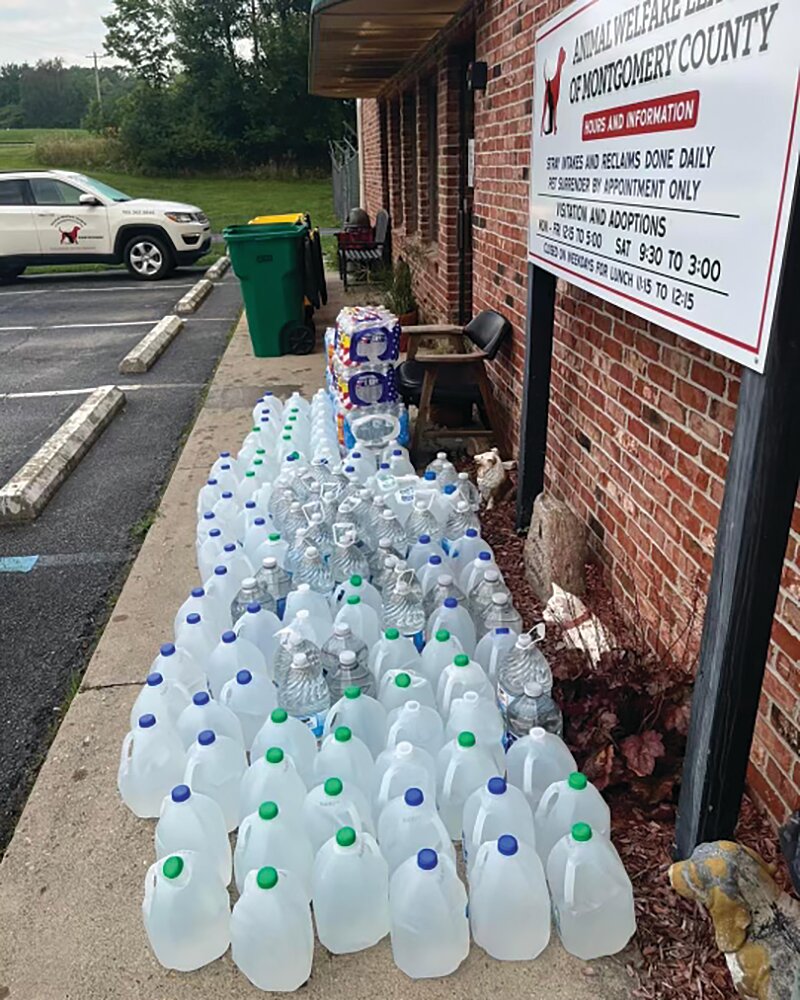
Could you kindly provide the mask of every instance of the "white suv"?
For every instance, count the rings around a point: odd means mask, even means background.
[[[28,266],[81,263],[125,263],[132,275],[141,280],[160,280],[176,266],[192,264],[208,252],[211,242],[210,224],[205,214],[195,206],[171,202],[132,198],[101,182],[78,173],[53,170],[0,172],[0,284],[13,280]]]

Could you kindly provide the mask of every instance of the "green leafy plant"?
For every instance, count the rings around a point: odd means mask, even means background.
[[[413,289],[413,277],[411,268],[407,261],[400,259],[388,273],[385,294],[385,304],[394,314],[399,316],[413,312],[419,307]]]

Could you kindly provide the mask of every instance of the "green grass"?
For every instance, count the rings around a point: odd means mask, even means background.
[[[0,129],[0,144],[21,143],[34,143],[46,139],[63,139],[86,136],[90,133],[80,129]]]

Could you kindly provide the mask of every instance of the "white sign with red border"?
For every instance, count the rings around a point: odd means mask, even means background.
[[[529,261],[613,303],[757,371],[763,371],[782,264],[798,164],[800,81],[800,0],[577,0],[539,28],[536,35],[529,243]]]

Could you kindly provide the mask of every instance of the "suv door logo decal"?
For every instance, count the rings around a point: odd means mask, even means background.
[[[79,236],[81,231],[86,225],[85,220],[74,216],[62,216],[52,220],[51,227],[58,229],[60,236],[60,245],[66,244],[70,246],[74,246],[79,244]]]

